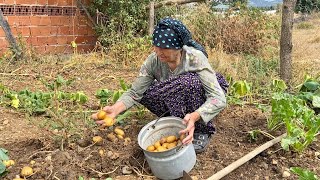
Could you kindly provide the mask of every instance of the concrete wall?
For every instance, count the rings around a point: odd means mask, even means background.
[[[93,26],[87,18],[85,12],[81,9],[77,8],[76,0],[0,0],[0,7],[11,28],[12,33],[16,37],[20,36],[27,45],[34,48],[36,52],[45,54],[52,53],[69,53],[74,51],[70,45],[72,41],[76,41],[78,48],[78,52],[85,51],[90,51],[94,47],[96,40],[95,34],[92,28]],[[5,34],[2,28],[0,28],[0,54],[7,50],[8,44],[5,38]],[[88,0],[82,0],[83,4],[88,4]]]

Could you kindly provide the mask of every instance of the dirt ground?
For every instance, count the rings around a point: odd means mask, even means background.
[[[105,179],[109,177],[120,180],[139,179],[155,179],[144,157],[143,152],[137,143],[137,136],[144,123],[155,117],[147,114],[146,119],[135,119],[127,120],[122,126],[126,134],[131,138],[131,142],[127,144],[120,140],[116,142],[107,141],[105,137],[112,129],[99,130],[99,129],[87,129],[83,131],[85,139],[67,143],[59,142],[55,140],[56,135],[60,133],[44,128],[40,128],[37,123],[26,117],[24,113],[7,107],[0,107],[0,147],[8,150],[11,158],[15,160],[16,164],[8,169],[8,174],[3,178],[11,180],[18,174],[23,166],[30,165],[30,161],[36,161],[32,166],[35,173],[26,179],[54,179],[69,180],[78,179],[80,175],[85,178]],[[59,74],[67,78],[76,78],[75,82],[68,88],[74,90],[82,90],[89,96],[90,100],[85,106],[90,109],[97,110],[97,100],[93,97],[98,88],[118,89],[118,78],[122,78],[131,83],[137,72],[131,69],[117,69],[106,64],[104,60],[94,62],[87,58],[83,59],[51,62],[38,61],[31,63],[26,62],[12,64],[2,63],[6,71],[1,76],[1,83],[15,90],[20,90],[27,87],[32,90],[44,88],[36,77],[42,76],[48,80]],[[248,137],[248,131],[259,129],[266,131],[266,115],[258,109],[252,106],[246,106],[242,107],[230,105],[213,120],[218,132],[212,137],[209,147],[204,153],[197,155],[197,162],[190,174],[194,179],[206,179],[270,139],[259,134],[257,141],[250,141]],[[289,177],[284,178],[283,173],[291,167],[297,166],[312,170],[320,176],[320,158],[315,156],[320,150],[320,144],[317,140],[304,153],[299,154],[282,150],[279,144],[268,149],[223,178],[225,180],[233,180],[246,179],[250,180],[297,179],[297,176],[291,173]],[[95,135],[100,135],[105,138],[102,146],[90,145],[91,138]],[[40,124],[44,117],[39,116],[32,119],[37,119]],[[273,132],[274,137],[282,134],[280,132]],[[101,156],[98,151],[102,149],[105,153]],[[129,168],[129,172],[123,172],[123,168]]]

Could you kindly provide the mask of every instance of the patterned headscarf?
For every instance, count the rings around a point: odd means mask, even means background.
[[[192,37],[191,33],[181,21],[171,18],[168,17],[161,20],[160,21],[155,28],[153,34],[153,45],[157,47],[163,48],[176,49],[181,49],[184,45],[191,46],[198,50],[202,51],[206,57],[208,57],[207,53],[204,48],[204,47],[199,44],[192,39]]]

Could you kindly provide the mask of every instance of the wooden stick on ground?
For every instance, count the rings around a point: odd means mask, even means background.
[[[21,49],[17,43],[16,40],[12,34],[10,27],[7,21],[4,17],[2,10],[0,8],[0,25],[5,33],[6,37],[7,40],[10,45],[13,49],[12,50],[15,55],[16,59],[21,59],[23,57],[23,53]]]
[[[218,180],[222,178],[231,172],[245,163],[250,160],[254,157],[270,147],[277,143],[281,141],[281,139],[287,135],[286,133],[276,138],[269,141],[255,149],[249,153],[238,160],[234,162],[225,168],[221,170],[212,176],[207,179],[208,180]]]
[[[167,1],[162,1],[158,3],[157,2],[154,6],[154,9],[156,9],[166,5],[171,5],[175,4],[179,5],[184,4],[195,2],[205,2],[205,0],[165,0]],[[151,6],[147,6],[146,9],[148,10],[150,7]]]

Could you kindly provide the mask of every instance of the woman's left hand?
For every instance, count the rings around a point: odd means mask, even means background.
[[[195,128],[195,122],[199,120],[200,118],[200,114],[197,112],[192,112],[194,113],[186,114],[186,115],[183,120],[183,124],[186,124],[187,126],[187,128],[183,130],[180,131],[179,134],[188,134],[182,141],[183,144],[188,144],[192,143],[193,139],[194,132]]]

